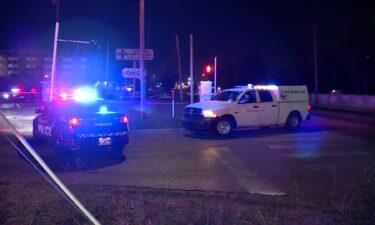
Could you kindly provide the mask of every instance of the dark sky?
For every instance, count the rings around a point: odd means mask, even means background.
[[[336,55],[344,54],[357,48],[362,52],[366,50],[373,53],[374,44],[375,12],[374,1],[354,1],[304,0],[286,1],[266,0],[262,1],[244,0],[146,0],[146,48],[153,48],[155,53],[154,60],[146,64],[153,73],[158,73],[165,69],[176,70],[176,56],[172,54],[176,48],[175,35],[179,34],[182,58],[183,72],[188,73],[189,41],[189,33],[194,34],[196,72],[206,62],[215,56],[219,57],[219,66],[222,70],[231,65],[238,65],[250,55],[261,55],[268,72],[273,72],[287,65],[295,63],[293,57],[296,53],[312,55],[312,24],[318,24],[318,44],[321,52],[331,48]],[[60,37],[68,39],[90,40],[95,39],[105,43],[109,42],[113,53],[116,47],[130,48],[139,48],[139,0],[60,0]],[[10,1],[2,1],[0,11],[0,49],[20,48],[41,49],[51,49],[52,45],[56,10],[51,0],[14,0]]]

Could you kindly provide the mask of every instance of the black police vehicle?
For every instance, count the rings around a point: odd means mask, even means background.
[[[90,147],[104,147],[121,152],[123,148],[129,142],[128,135],[128,117],[122,113],[114,112],[110,110],[104,100],[98,99],[88,102],[82,102],[66,98],[51,101],[48,105],[42,106],[36,110],[37,115],[33,122],[33,133],[34,139],[42,139],[51,141],[57,150],[71,150],[75,149],[90,150]]]

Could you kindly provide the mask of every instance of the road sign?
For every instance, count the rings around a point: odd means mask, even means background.
[[[125,78],[134,78],[139,79],[140,77],[140,69],[138,68],[123,68],[122,71],[122,76]]]
[[[116,59],[119,60],[134,60],[132,61],[140,60],[140,50],[138,49],[122,49],[118,48],[117,50],[116,48]],[[147,60],[153,60],[153,49],[145,49],[144,54],[144,59]]]

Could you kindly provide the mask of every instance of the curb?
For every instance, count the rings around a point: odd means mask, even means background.
[[[130,129],[129,132],[130,133],[146,133],[163,132],[171,132],[182,131],[185,129],[183,128],[163,128],[159,129],[133,129],[135,130]]]

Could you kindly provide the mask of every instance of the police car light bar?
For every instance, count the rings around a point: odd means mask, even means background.
[[[255,84],[254,89],[259,89],[272,90],[276,90],[279,88],[275,85],[256,85]]]
[[[80,88],[75,90],[73,93],[73,99],[80,102],[90,102],[94,101],[98,99],[98,96],[96,90],[91,88],[85,87],[84,88]]]
[[[68,97],[68,94],[65,92],[61,93],[59,95],[60,98],[65,99]]]
[[[11,88],[11,92],[17,94],[15,93],[19,93],[21,91],[20,88]]]

